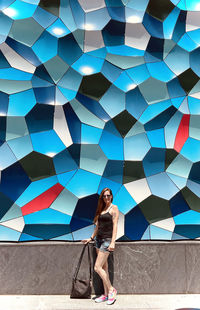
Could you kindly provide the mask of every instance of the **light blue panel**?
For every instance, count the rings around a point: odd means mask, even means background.
[[[102,129],[101,129],[91,126],[83,124],[81,126],[81,143],[84,144],[98,144],[102,133]]]
[[[177,75],[179,75],[190,67],[189,58],[189,53],[180,47],[179,46],[175,46],[169,54],[165,59],[165,62],[173,72]]]
[[[200,44],[200,29],[195,29],[197,30],[190,31],[189,30],[188,35],[197,45],[198,47]]]
[[[171,101],[174,107],[178,109],[179,109],[179,108],[181,104],[185,98],[185,95],[184,97],[172,98],[171,97]]]
[[[194,224],[200,225],[200,213],[192,210],[190,210],[183,213],[179,214],[175,216],[174,215],[174,220],[176,225],[187,225],[191,224],[192,225],[196,225]]]
[[[185,33],[181,38],[178,43],[179,46],[190,52],[193,50],[198,47],[198,44],[193,41],[187,33]]]
[[[1,0],[0,5],[0,10],[2,10],[6,8],[13,3],[13,0]]]
[[[77,91],[80,85],[82,80],[82,76],[74,70],[71,68],[69,68],[68,71],[67,71],[59,82],[58,85],[63,87],[64,88],[71,90]]]
[[[200,161],[200,141],[189,137],[186,141],[182,148],[180,153],[185,157],[191,161],[193,162],[197,162]],[[192,153],[191,151],[192,149]]]
[[[54,22],[57,18],[56,16],[41,8],[42,7],[37,7],[37,9],[34,14],[33,17],[43,28],[46,28]]]
[[[35,198],[53,186],[58,183],[58,180],[56,176],[51,176],[53,177],[46,178],[42,180],[35,181],[30,184],[16,201],[16,205],[17,204],[21,207]]]
[[[114,197],[115,194],[116,196],[116,194],[120,188],[121,186],[122,185],[109,179],[105,178],[102,177],[98,190],[98,194],[100,194],[103,189],[107,187],[111,189]]]
[[[105,59],[107,52],[105,47],[102,47],[102,48],[86,53],[89,55],[103,59]],[[114,66],[113,69],[114,71]]]
[[[149,2],[149,0],[130,0],[125,2],[129,2],[127,4],[127,6],[134,9],[137,8],[137,10],[141,11],[145,11]]]
[[[66,186],[66,185],[73,176],[77,170],[73,170],[65,173],[62,173],[57,175],[58,180],[61,185]]]
[[[151,240],[171,240],[172,238],[172,236],[173,232],[168,231],[152,225],[150,225],[150,234]]]
[[[20,237],[21,233],[12,229],[2,226],[0,226],[0,241],[18,241]]]
[[[180,0],[177,5],[177,7],[181,9],[182,10],[187,10],[187,9],[186,5],[185,0]],[[172,0],[171,0],[172,2],[174,1]],[[175,1],[176,1],[177,0],[175,0]]]
[[[144,56],[145,51],[141,50],[124,45],[115,45],[113,46],[106,46],[108,53],[121,56]]]
[[[70,31],[63,23],[60,19],[57,19],[55,22],[46,29],[50,34],[58,38],[62,37],[70,33]]]
[[[74,241],[72,234],[65,234],[67,235],[63,235],[55,238],[49,239],[52,240],[63,240],[70,241]]]
[[[177,20],[179,16],[180,11],[176,6],[172,11],[166,18],[163,23],[163,27],[164,37],[166,39],[171,39],[173,34],[174,28],[176,24]]]
[[[8,68],[4,69],[0,69],[0,79],[13,80],[31,80],[33,75],[29,73],[22,71],[19,70],[14,68]]]
[[[67,185],[66,188],[79,198],[80,198],[96,193],[101,179],[101,177],[95,174],[79,169]],[[79,186],[76,185],[79,184]]]
[[[77,91],[72,90],[68,89],[66,89],[62,87],[58,86],[60,87],[58,87],[59,89],[65,97],[66,99],[66,101],[70,101],[76,97]]]
[[[159,62],[151,63],[147,64],[147,67],[152,77],[153,77],[164,82],[168,82],[169,81],[175,77],[175,75],[163,61]]]
[[[172,198],[179,190],[171,180],[166,173],[159,173],[159,174],[152,176],[148,177],[147,180],[148,183],[152,194],[165,199],[168,200]]]
[[[198,0],[185,0],[186,4],[186,9],[189,11],[200,11],[200,1]]]
[[[196,115],[200,115],[200,101],[199,99],[188,96],[188,103],[189,109],[191,114]]]
[[[125,160],[142,160],[147,153],[151,147],[151,146],[145,133],[143,133],[124,139],[124,154]]]
[[[14,204],[12,206],[1,219],[0,222],[2,222],[17,218],[22,216],[22,212],[20,207],[18,205]]]
[[[153,147],[165,148],[166,146],[165,144],[164,129],[162,128],[160,129],[149,131],[147,133],[148,138],[151,145]]]
[[[111,86],[101,99],[99,101],[101,105],[108,114],[112,117],[114,117],[125,109],[125,93],[118,89],[116,86],[112,85]]]
[[[171,106],[171,101],[169,100],[164,100],[166,101],[159,102],[152,105],[149,105],[142,114],[140,118],[139,119],[140,123],[144,124],[146,123],[158,115],[162,112],[164,111]]]
[[[2,170],[8,167],[9,166],[10,166],[17,161],[17,159],[10,148],[9,147],[7,143],[5,142],[4,144],[0,146],[0,170]]]
[[[94,225],[90,225],[88,226],[83,228],[79,230],[75,231],[72,233],[74,240],[82,240],[90,238],[90,237],[94,231],[95,226]]]
[[[181,120],[183,116],[182,113],[180,113],[179,111],[174,114],[166,125],[164,131],[165,129],[165,135],[166,147],[169,148],[173,148],[178,128],[180,124]]]
[[[107,24],[111,18],[110,17],[108,13],[107,8],[101,8],[103,9],[94,10],[90,12],[87,13],[85,17],[85,24],[89,26],[89,29],[94,30],[102,30]],[[87,31],[87,26],[86,29]]]
[[[61,212],[66,214],[72,216],[77,204],[78,198],[66,189],[64,189],[58,196],[51,205],[50,208]]]
[[[34,236],[28,235],[24,233],[22,233],[19,240],[20,242],[23,241],[29,241],[38,240],[42,240],[44,239],[40,238]]]
[[[29,135],[26,136],[10,140],[7,142],[10,147],[17,158],[19,160],[24,157],[28,154],[32,152],[33,150],[33,148],[30,137]]]
[[[11,116],[24,116],[33,108],[36,103],[35,95],[34,94],[33,89],[29,89],[31,90],[28,90],[14,94],[13,93],[10,97],[8,109],[8,115]]]
[[[80,168],[97,174],[102,175],[104,170],[107,163],[107,159],[99,145],[91,145],[93,144],[86,145],[82,144],[84,145],[81,145],[80,162]]]
[[[134,88],[135,88],[133,80],[132,81],[130,77],[129,77],[125,71],[120,74],[120,75],[114,83],[115,87],[116,86],[123,91],[126,92]]]
[[[124,186],[123,185],[117,193],[113,200],[113,204],[115,204],[118,206],[120,213],[121,211],[124,215],[125,214],[135,207],[137,204],[131,196]]]
[[[71,9],[70,5],[69,0],[61,0],[60,3],[60,17],[67,27],[68,28],[69,28],[71,32],[76,30],[77,27],[75,23],[73,15]]]
[[[124,156],[123,151],[123,140],[122,138],[111,133],[105,130],[104,130],[101,137],[99,144],[105,155],[106,155],[108,159],[117,160],[123,160]]]
[[[150,240],[150,225],[145,231],[141,239],[142,240]]]
[[[187,181],[187,186],[196,196],[200,197],[200,184],[197,183],[190,180]]]
[[[72,68],[79,72],[80,74],[85,75],[89,75],[94,74],[100,72],[103,64],[104,60],[99,58],[94,57],[87,54],[83,54],[72,66]]]
[[[170,178],[175,184],[179,189],[183,189],[186,185],[187,183],[187,179],[173,174],[167,172],[167,174]]]
[[[42,62],[45,62],[57,55],[57,47],[58,39],[53,36],[47,32],[43,32],[39,39],[36,42],[32,47],[33,50],[38,57]]]
[[[19,19],[23,19],[31,17],[34,13],[36,9],[36,5],[34,4],[27,3],[19,0],[15,0],[9,7],[10,10],[12,10],[12,19],[16,20]]]
[[[26,4],[27,3],[34,4],[39,4],[40,0],[25,0]],[[23,0],[23,1],[24,1],[24,0]]]
[[[200,127],[199,116],[195,115],[192,115],[190,118],[189,134],[189,136],[198,140],[200,140]]]
[[[126,70],[127,73],[136,84],[138,85],[148,79],[150,76],[149,72],[147,68],[146,64],[142,64],[142,65],[132,68]]]
[[[69,224],[71,219],[71,216],[62,213],[49,208],[43,210],[41,210],[24,216],[25,225],[26,224]]]
[[[172,162],[169,166],[166,171],[175,175],[177,175],[187,179],[189,175],[192,166],[192,162],[187,159],[181,155],[179,153],[178,155]]]
[[[30,135],[32,140],[33,148],[35,151],[39,152],[48,156],[52,156],[55,155],[65,149],[66,147],[55,132],[54,130],[50,130],[50,131],[41,132],[37,133],[34,133]]]
[[[9,17],[5,15],[1,12],[0,13],[0,44],[4,42],[9,33],[10,29],[12,25],[12,21]]]
[[[169,0],[175,5],[177,5],[180,1],[181,0]]]

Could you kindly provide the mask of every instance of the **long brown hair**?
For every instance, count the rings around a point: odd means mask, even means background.
[[[109,191],[111,196],[112,196],[111,201],[111,202],[113,201],[113,197],[112,190],[109,188],[104,188],[101,192],[99,197],[98,202],[96,213],[94,219],[94,223],[96,224],[98,220],[98,218],[101,213],[104,209],[106,205],[103,199],[103,196],[106,191]]]

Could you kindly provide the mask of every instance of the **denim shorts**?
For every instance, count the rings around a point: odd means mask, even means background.
[[[110,252],[108,249],[109,246],[111,242],[111,238],[106,238],[102,239],[97,239],[95,240],[95,244],[94,244],[96,248],[103,252]]]

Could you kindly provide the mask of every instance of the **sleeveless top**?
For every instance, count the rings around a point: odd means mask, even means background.
[[[102,214],[99,215],[98,220],[98,226],[97,239],[112,238],[113,227],[113,223],[112,216],[109,211],[112,207],[112,203],[111,205],[106,213]]]

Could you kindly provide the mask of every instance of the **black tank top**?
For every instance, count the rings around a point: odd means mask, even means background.
[[[104,213],[105,214],[100,214],[98,218],[98,228],[97,239],[112,238],[113,227],[113,223],[112,216],[109,211],[111,209],[109,208],[108,212]]]

